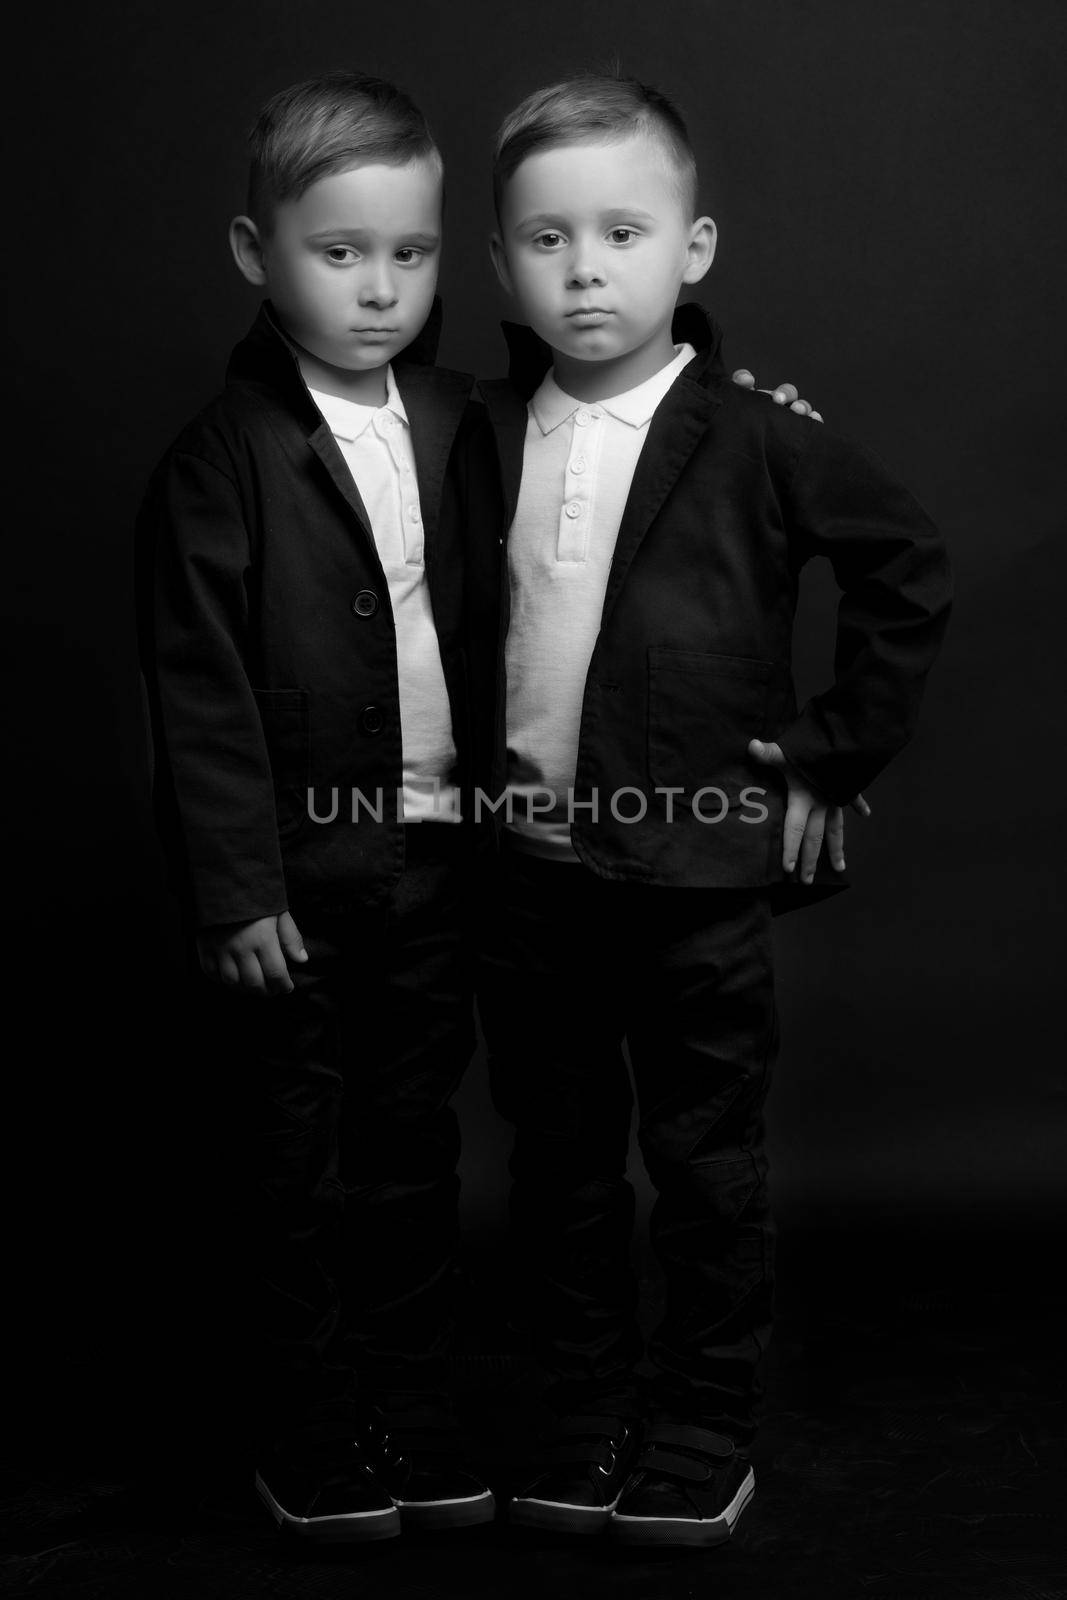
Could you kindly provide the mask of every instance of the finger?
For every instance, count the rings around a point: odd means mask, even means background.
[[[843,809],[839,806],[833,806],[828,810],[825,837],[827,851],[831,864],[835,870],[841,872],[845,871],[844,840],[845,829]]]
[[[756,385],[756,381],[754,375],[747,369],[738,369],[732,373],[732,381],[739,386],[748,389],[754,389]]]
[[[230,951],[221,951],[217,959],[217,975],[220,982],[229,987],[237,987],[241,981],[237,963]]]
[[[295,986],[289,973],[280,943],[276,943],[260,952],[259,960],[266,991],[270,995],[293,993]]]
[[[777,405],[789,405],[798,400],[799,393],[795,385],[788,383],[777,385],[772,392],[772,398]]]
[[[865,819],[870,817],[871,813],[871,809],[861,792],[849,803],[850,807],[860,816]]]
[[[813,409],[809,413],[810,419],[820,422],[820,423],[824,421],[822,414],[818,411]]]
[[[766,764],[777,766],[785,766],[785,757],[779,745],[773,742],[765,743],[759,739],[754,739],[749,742],[748,751],[755,759]]]
[[[287,959],[303,962],[307,961],[308,955],[301,935],[290,913],[287,911],[280,914],[277,924],[277,936]]]
[[[807,805],[801,802],[793,801],[788,805],[783,829],[783,868],[788,874],[795,870],[804,838],[809,809]]]
[[[240,982],[243,989],[262,994],[266,993],[266,986],[258,955],[255,951],[244,951],[237,956],[236,962],[240,977]]]
[[[809,813],[800,852],[799,873],[804,884],[810,884],[813,880],[820,850],[822,846],[826,823],[826,808],[816,805]]]
[[[803,399],[798,399],[791,404],[790,410],[795,413],[801,415],[808,415],[811,411],[810,403]]]

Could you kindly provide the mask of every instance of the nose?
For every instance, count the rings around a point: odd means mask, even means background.
[[[368,263],[368,269],[363,276],[359,292],[359,305],[383,309],[396,305],[398,298],[394,277],[390,263],[384,261]]]
[[[601,258],[592,240],[576,240],[568,262],[567,286],[578,289],[596,285],[602,285],[606,282],[605,272]]]

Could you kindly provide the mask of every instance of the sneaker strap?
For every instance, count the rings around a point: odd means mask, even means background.
[[[598,1467],[602,1472],[609,1473],[614,1470],[618,1455],[627,1440],[627,1427],[624,1419],[616,1416],[576,1415],[562,1419],[548,1430],[534,1459],[534,1466],[543,1467],[580,1463]]]
[[[547,1436],[553,1439],[578,1438],[603,1438],[616,1447],[624,1442],[627,1432],[627,1421],[620,1416],[608,1415],[578,1414],[563,1418],[549,1429]]]
[[[657,1423],[646,1428],[635,1470],[677,1477],[692,1483],[706,1482],[735,1456],[735,1446],[732,1440],[713,1431],[690,1425]]]
[[[454,1456],[462,1453],[466,1443],[464,1431],[455,1417],[439,1407],[411,1408],[386,1415],[386,1437],[393,1449],[404,1455],[415,1453],[422,1455]]]

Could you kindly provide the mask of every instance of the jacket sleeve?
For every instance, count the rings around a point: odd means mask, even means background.
[[[926,513],[874,456],[822,426],[811,429],[786,491],[785,507],[800,563],[815,554],[829,558],[842,593],[838,607],[833,686],[811,700],[778,738],[785,755],[816,789],[833,802],[844,805],[866,786],[908,741],[916,723],[924,683],[942,641],[951,604],[951,578],[945,545]]]
[[[198,455],[174,450],[156,471],[140,514],[137,535],[139,634],[152,723],[155,765],[155,803],[163,842],[194,921],[200,927],[250,920],[285,910],[286,899],[271,771],[263,729],[248,671],[251,544],[237,486],[223,469]]]

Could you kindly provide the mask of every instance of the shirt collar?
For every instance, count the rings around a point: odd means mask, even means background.
[[[386,368],[386,400],[382,407],[367,406],[312,389],[310,393],[331,431],[335,436],[349,442],[359,439],[380,411],[389,411],[408,427],[409,420],[393,374],[392,365]]]
[[[531,412],[543,435],[549,434],[581,408],[582,403],[566,393],[558,386],[550,369],[529,403]]]
[[[676,355],[673,361],[639,385],[628,391],[594,403],[596,408],[635,428],[643,427],[650,421],[657,407],[681,371],[694,357],[696,352],[690,343],[675,346]],[[592,408],[593,402],[582,402],[561,390],[550,370],[530,401],[530,409],[543,434],[547,435],[582,408]]]

